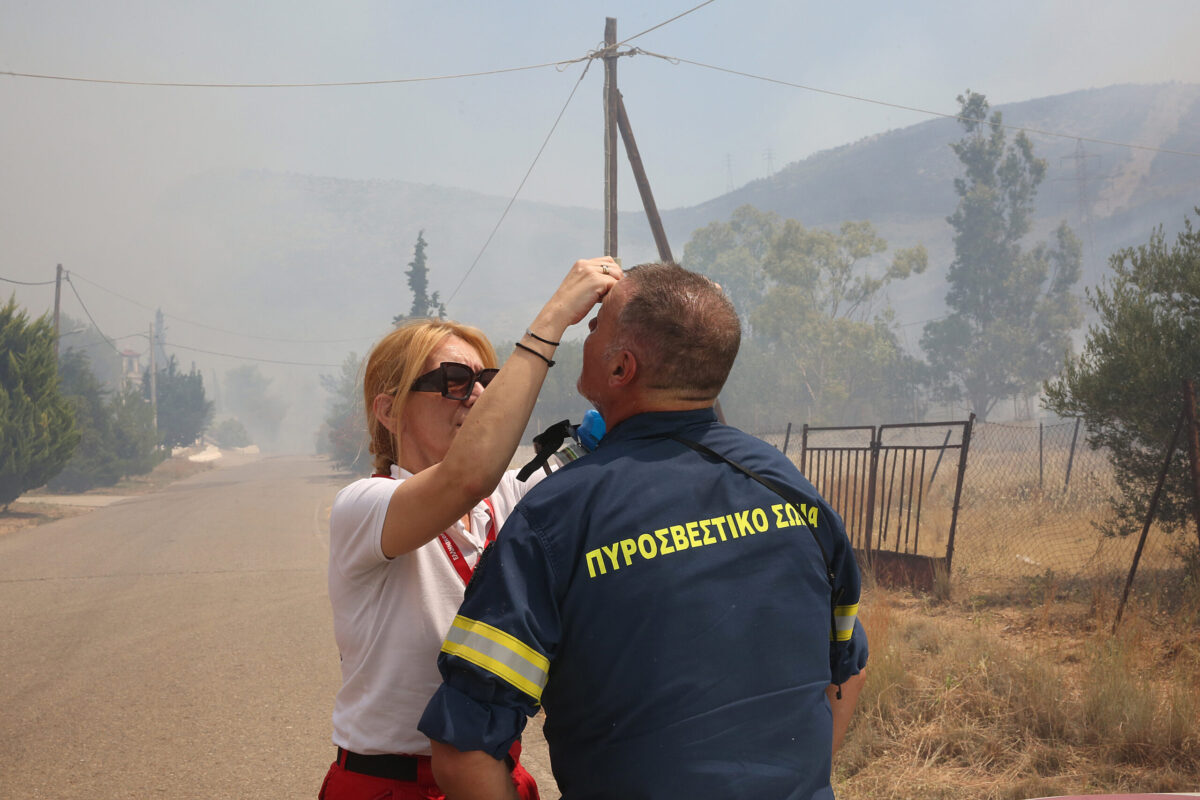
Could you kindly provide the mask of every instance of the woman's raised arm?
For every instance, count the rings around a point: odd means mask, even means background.
[[[577,261],[527,329],[536,336],[523,335],[518,346],[485,391],[476,400],[442,460],[400,483],[392,496],[384,522],[381,545],[385,555],[392,557],[418,548],[437,536],[493,491],[511,462],[555,353],[555,345],[570,326],[581,321],[621,277],[621,269],[613,259],[606,257]]]

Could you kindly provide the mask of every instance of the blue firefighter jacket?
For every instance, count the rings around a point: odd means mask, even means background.
[[[595,451],[561,469],[527,494],[481,561],[438,659],[444,682],[429,704],[418,727],[430,737],[464,750],[483,750],[500,759],[523,729],[527,717],[544,705],[553,771],[564,798],[830,798],[831,713],[824,689],[857,673],[866,662],[866,638],[856,620],[860,577],[841,520],[784,455],[754,437],[718,423],[711,408],[699,411],[640,414],[623,422],[607,434]],[[745,475],[666,437],[673,433],[703,444],[795,492],[795,505]]]

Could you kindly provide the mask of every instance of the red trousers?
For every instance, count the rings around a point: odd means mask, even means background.
[[[417,781],[407,781],[388,779],[348,771],[336,761],[331,764],[318,795],[318,800],[445,800],[445,796],[433,777],[429,757],[419,757]],[[540,800],[535,780],[518,762],[512,772],[513,783],[521,800]],[[520,746],[519,741],[509,753],[515,758],[519,758]]]

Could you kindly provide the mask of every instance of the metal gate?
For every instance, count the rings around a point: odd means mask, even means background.
[[[803,427],[799,468],[844,520],[850,540],[860,559],[872,568],[877,581],[931,588],[940,569],[948,577],[953,559],[955,534],[974,414],[968,420],[859,427]]]

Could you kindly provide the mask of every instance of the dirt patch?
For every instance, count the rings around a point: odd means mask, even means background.
[[[214,462],[194,462],[183,456],[178,456],[160,463],[150,473],[126,478],[111,487],[93,490],[94,494],[127,495],[144,494],[159,490],[172,483],[215,468]]]
[[[20,530],[24,528],[36,526],[64,518],[76,516],[89,512],[88,508],[14,502],[7,511],[0,512],[0,536]]]
[[[113,486],[96,488],[76,495],[80,497],[93,496],[123,496],[147,494],[157,491],[177,481],[214,468],[212,463],[199,463],[190,461],[183,455],[161,462],[149,473],[124,479]],[[44,503],[24,503],[19,500],[13,502],[7,511],[0,512],[0,535],[87,513],[92,508],[77,506],[55,505]],[[51,494],[43,488],[29,492],[30,496],[43,496]]]

